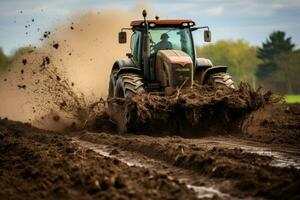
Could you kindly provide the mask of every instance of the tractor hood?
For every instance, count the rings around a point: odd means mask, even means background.
[[[172,64],[178,64],[184,67],[187,63],[188,64],[192,63],[192,60],[190,56],[184,52],[179,50],[159,50],[157,54],[158,57],[163,57],[167,60],[166,61]]]
[[[155,69],[157,80],[165,90],[173,90],[179,87],[184,86],[189,86],[192,84],[193,76],[193,62],[190,56],[184,52],[179,50],[159,50],[156,57],[156,62]]]

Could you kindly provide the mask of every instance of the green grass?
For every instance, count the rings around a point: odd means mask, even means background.
[[[283,99],[285,99],[287,103],[300,103],[300,95],[287,95],[283,97],[285,98]]]

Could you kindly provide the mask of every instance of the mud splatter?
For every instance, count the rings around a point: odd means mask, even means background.
[[[204,86],[196,85],[192,88],[184,89],[171,96],[163,96],[144,94],[135,96],[124,100],[118,99],[109,99],[110,108],[112,109],[114,119],[119,122],[119,126],[122,127],[124,116],[118,110],[123,109],[129,117],[126,123],[129,131],[147,132],[152,131],[158,134],[157,129],[159,133],[167,131],[186,134],[187,132],[193,134],[195,131],[203,133],[202,134],[219,131],[227,131],[238,126],[246,115],[258,109],[270,101],[271,95],[270,91],[264,94],[259,90],[254,90],[248,83],[241,83],[238,89],[222,88],[224,89],[216,89],[209,86]]]
[[[53,47],[56,49],[60,48],[59,47],[59,43],[55,43],[54,45],[53,43]]]
[[[26,89],[26,85],[17,85],[19,89],[24,89],[25,90]]]
[[[27,63],[27,59],[22,59],[23,66],[24,65],[28,64]]]
[[[46,31],[45,33],[44,31],[43,37],[45,38],[49,38],[49,37],[51,33],[50,31]]]

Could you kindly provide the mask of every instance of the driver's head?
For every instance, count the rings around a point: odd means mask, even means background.
[[[160,38],[162,41],[168,41],[169,36],[168,35],[167,33],[163,33]]]

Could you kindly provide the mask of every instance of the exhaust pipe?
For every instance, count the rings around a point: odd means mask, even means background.
[[[143,10],[142,14],[144,18],[144,24],[145,30],[143,40],[143,55],[144,73],[144,77],[147,83],[148,82],[150,81],[150,47],[150,39],[149,28],[147,20],[146,21],[147,14],[146,10]]]

